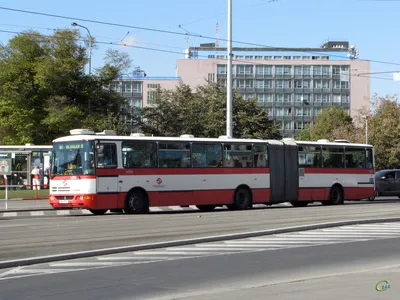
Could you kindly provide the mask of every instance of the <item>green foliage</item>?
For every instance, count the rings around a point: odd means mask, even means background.
[[[300,133],[299,139],[302,140],[335,139],[335,138],[342,139],[344,137],[335,137],[335,135],[342,134],[351,130],[353,121],[351,117],[341,108],[335,107],[330,107],[332,108],[323,109],[320,115],[315,119],[314,125],[305,127]]]
[[[42,36],[38,32],[28,31],[11,39],[7,45],[0,47],[0,144],[21,144],[25,143],[44,144],[50,144],[53,139],[62,135],[69,134],[70,129],[86,125],[103,130],[104,120],[110,120],[110,116],[119,119],[123,101],[122,97],[104,88],[118,75],[121,70],[130,65],[126,54],[122,54],[117,51],[112,51],[112,62],[108,62],[93,75],[89,76],[84,73],[84,68],[88,60],[87,49],[79,44],[79,32],[75,30],[55,30],[52,36]],[[112,71],[108,69],[115,67]]]
[[[373,103],[374,114],[371,115],[368,122],[368,133],[369,143],[373,144],[375,149],[376,169],[383,169],[400,168],[400,106],[397,102],[397,98],[393,96],[379,97],[374,96]]]
[[[182,134],[192,134],[198,137],[217,137],[226,134],[226,89],[214,84],[198,86],[195,92],[191,90],[190,86],[183,84],[172,90],[159,90],[159,97],[155,100],[156,107],[145,107],[142,112],[142,116],[144,120],[143,129],[144,132],[156,135],[171,136],[178,136]],[[268,118],[267,112],[257,104],[256,100],[245,100],[238,94],[234,91],[233,96],[233,137],[238,138],[280,138],[280,134],[279,130]]]

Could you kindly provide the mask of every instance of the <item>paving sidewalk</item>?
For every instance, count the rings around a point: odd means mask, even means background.
[[[0,199],[0,212],[19,211],[45,210],[49,209],[53,209],[50,204],[49,205],[48,199],[34,200],[11,199],[8,200]]]

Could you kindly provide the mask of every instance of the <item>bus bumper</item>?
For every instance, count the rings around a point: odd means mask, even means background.
[[[72,208],[90,209],[95,207],[95,196],[94,194],[90,195],[87,194],[83,195],[50,195],[49,197],[49,201],[50,205],[54,208],[60,209],[61,208],[67,208],[74,209]]]

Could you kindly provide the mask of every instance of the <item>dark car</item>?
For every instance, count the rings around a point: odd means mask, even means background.
[[[398,196],[400,199],[400,169],[392,169],[390,170],[383,170],[376,172],[375,177],[375,188],[376,196]],[[370,200],[374,200],[371,197]]]

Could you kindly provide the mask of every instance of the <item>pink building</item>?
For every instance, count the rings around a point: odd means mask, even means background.
[[[233,87],[245,98],[256,98],[259,104],[265,107],[268,111],[270,118],[281,125],[283,137],[295,137],[306,125],[312,122],[325,107],[338,106],[343,108],[353,117],[359,109],[370,106],[370,80],[368,76],[357,75],[370,72],[370,62],[357,59],[358,51],[346,42],[328,42],[320,48],[286,48],[282,49],[262,48],[233,48]],[[193,87],[211,82],[219,82],[226,86],[227,66],[226,48],[217,48],[212,43],[189,49],[185,58],[177,60],[177,74],[185,84],[189,84]]]

